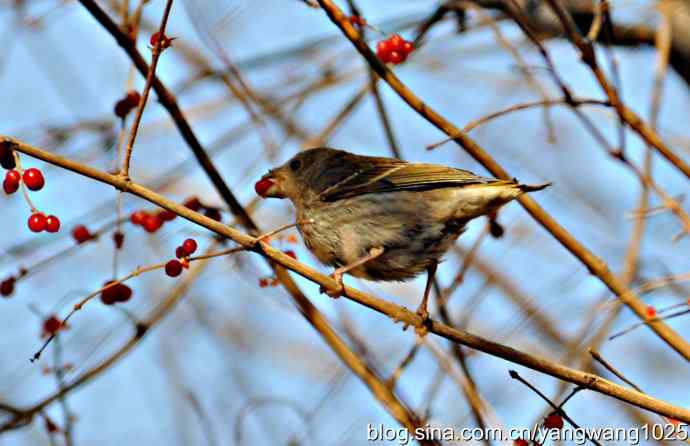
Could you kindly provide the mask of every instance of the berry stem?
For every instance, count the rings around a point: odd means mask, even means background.
[[[161,269],[165,269],[167,261],[137,268],[128,274],[118,279],[113,280],[97,290],[89,294],[73,306],[71,310],[61,322],[64,327],[69,320],[74,314],[82,309],[84,305],[101,294],[102,292],[125,282],[142,274]],[[210,259],[247,250],[244,246],[234,248],[225,250],[213,253],[213,252],[187,259],[188,262]],[[54,334],[49,337],[31,359],[31,363],[39,359],[42,353],[56,336]]]
[[[152,58],[150,67],[147,76],[141,99],[137,108],[137,111],[131,128],[129,137],[125,152],[125,156],[120,174],[125,178],[129,178],[129,172],[132,153],[134,144],[147,100],[155,77],[155,73],[162,50],[162,44],[164,39],[158,39],[152,49]],[[165,34],[165,30],[168,20],[173,0],[167,0],[165,8],[158,31],[162,37]]]
[[[22,195],[23,195],[30,209],[32,214],[38,212],[38,210],[34,205],[29,195],[26,187],[23,181],[20,186],[22,191]]]

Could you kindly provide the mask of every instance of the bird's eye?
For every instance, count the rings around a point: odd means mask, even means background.
[[[296,171],[300,169],[302,165],[301,161],[299,160],[292,160],[289,164],[289,166],[292,171]]]

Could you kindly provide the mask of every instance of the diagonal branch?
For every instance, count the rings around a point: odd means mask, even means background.
[[[603,394],[668,417],[690,424],[690,409],[685,409],[619,385],[593,374],[573,369],[543,358],[529,354],[452,327],[433,320],[427,323],[417,314],[404,307],[352,288],[345,286],[344,295],[351,300],[388,316],[395,321],[418,327],[427,327],[429,331],[452,341]],[[279,250],[263,242],[257,243],[256,238],[193,211],[145,187],[122,178],[32,146],[9,137],[0,135],[0,145],[10,146],[14,150],[109,185],[137,196],[235,242],[251,251],[261,255],[280,267],[276,269],[277,273],[286,276],[288,269],[327,289],[338,285],[334,279],[307,266]],[[330,328],[321,334],[331,347],[370,388],[377,398],[393,405],[395,400],[387,399],[392,395],[381,379],[371,373],[365,363],[342,343],[321,314],[305,296],[297,300],[300,310],[318,330]],[[391,411],[391,406],[385,406],[396,417],[403,412]]]

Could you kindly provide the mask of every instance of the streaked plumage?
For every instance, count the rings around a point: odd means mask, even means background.
[[[494,211],[523,193],[542,189],[548,185],[533,186],[478,176],[468,171],[435,164],[412,163],[390,158],[363,156],[328,148],[316,148],[298,154],[282,166],[271,170],[256,184],[257,192],[266,197],[289,198],[297,210],[298,222],[313,219],[313,223],[299,224],[298,228],[307,246],[322,263],[336,267],[348,265],[368,255],[372,248],[384,248],[382,255],[348,271],[351,275],[372,280],[399,281],[408,279],[433,268],[462,232],[469,220]]]

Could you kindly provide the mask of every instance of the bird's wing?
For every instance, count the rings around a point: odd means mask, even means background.
[[[337,183],[323,190],[320,195],[324,201],[332,201],[364,194],[400,191],[417,191],[448,187],[459,187],[471,184],[485,184],[503,181],[478,176],[468,171],[440,165],[419,163],[409,163],[400,160],[387,158],[362,157],[356,161],[356,168],[347,176]]]

